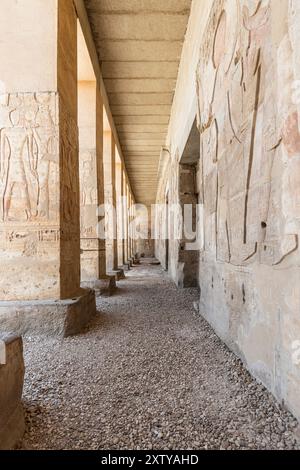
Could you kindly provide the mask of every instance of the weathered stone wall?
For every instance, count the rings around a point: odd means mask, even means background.
[[[136,228],[136,240],[134,246],[134,254],[138,254],[138,256],[150,257],[154,257],[155,249],[154,245],[154,241],[152,237],[152,212],[151,207],[147,207],[143,205],[136,204],[135,208],[136,210],[136,218],[135,222]]]
[[[179,164],[196,110],[199,133],[200,149],[197,176],[197,189],[198,201],[204,208],[202,221],[203,245],[199,255],[200,313],[212,324],[219,335],[242,359],[252,373],[261,381],[300,418],[300,367],[294,350],[300,338],[300,257],[298,244],[300,223],[300,165],[299,86],[300,72],[299,67],[300,5],[297,0],[270,1],[230,0],[218,0],[204,5],[194,0],[180,68],[167,142],[170,150],[170,161],[161,177],[158,201],[179,202]],[[169,241],[169,270],[175,281],[178,273],[178,241]],[[165,243],[159,240],[156,244],[156,255],[164,263]],[[188,70],[192,78],[184,80]]]
[[[80,192],[80,212],[81,234],[81,282],[91,282],[97,280],[106,275],[105,242],[98,235],[98,209],[104,202],[103,173],[103,154],[102,149],[103,143],[102,134],[97,136],[98,126],[102,131],[103,123],[102,101],[97,100],[98,91],[96,81],[79,82],[78,93],[78,103],[79,143]]]
[[[59,134],[58,117],[59,99],[57,93],[35,93],[3,94],[0,108],[1,116],[0,126],[1,144],[0,209],[1,226],[0,235],[0,256],[2,260],[0,270],[0,291],[2,300],[16,300],[24,298],[24,290],[28,299],[45,297],[52,298],[60,298],[60,284],[57,279],[60,261],[59,208],[59,195],[57,188],[59,184],[58,153],[58,138]],[[38,284],[32,281],[38,278]]]
[[[139,256],[150,257],[148,258],[154,257],[154,251],[155,253],[154,246],[154,242],[151,238],[150,234],[149,232],[149,237],[145,239],[137,239],[135,247],[136,247],[136,254]]]
[[[80,206],[79,183],[79,153],[78,132],[77,67],[77,16],[73,2],[69,0],[58,1],[58,65],[57,72],[58,89],[62,105],[60,107],[60,191],[60,228],[61,234],[60,253],[61,299],[75,296],[78,292],[80,284]]]
[[[21,401],[23,388],[24,372],[23,349],[21,338],[10,334],[1,333],[0,336],[0,450],[9,450],[15,447],[23,436],[25,429],[25,425],[23,407]]]
[[[72,0],[61,1],[51,0],[46,5],[40,0],[31,0],[29,6],[23,2],[11,2],[4,0],[3,11],[0,22],[1,39],[0,44],[1,56],[5,57],[0,66],[0,260],[0,300],[26,300],[67,298],[78,294],[80,283],[79,206],[77,99],[77,18]],[[16,45],[13,54],[9,54],[12,44]]]
[[[106,244],[106,262],[107,272],[115,271],[118,267],[117,235],[116,204],[116,167],[115,163],[116,155],[116,148],[114,139],[111,131],[104,131],[104,146],[103,150],[104,168],[104,177],[105,185],[104,190],[105,204],[107,205],[106,222],[107,227]]]

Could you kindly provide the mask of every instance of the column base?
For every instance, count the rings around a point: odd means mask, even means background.
[[[28,333],[31,334],[66,337],[80,333],[96,313],[95,291],[88,289],[81,289],[77,297],[71,299],[59,300],[14,301],[0,301],[0,329],[13,332],[20,335]]]
[[[128,271],[130,270],[130,266],[129,263],[124,263],[121,267],[120,265],[120,269],[123,269],[123,271]]]
[[[125,279],[125,275],[123,269],[119,269],[119,267],[117,270],[113,270],[108,272],[108,275],[111,276],[115,276],[116,281],[123,280],[121,279]]]
[[[82,281],[81,283],[81,287],[84,288],[88,288],[94,290],[97,297],[100,296],[105,295],[109,296],[113,295],[114,292],[116,288],[116,279],[115,275],[108,275],[104,278],[87,281]]]
[[[24,374],[23,347],[21,338],[10,334],[0,334],[1,343],[0,348],[0,362],[6,362],[0,365],[0,450],[10,450],[15,448],[19,443],[24,435],[25,427],[24,413],[21,401],[23,388]]]
[[[122,265],[118,267],[118,271],[120,271],[120,280],[125,279],[126,279],[125,272],[126,269],[128,272],[128,265]]]

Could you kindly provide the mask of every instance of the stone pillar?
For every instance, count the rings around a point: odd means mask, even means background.
[[[116,276],[116,280],[121,279],[124,274],[118,267],[117,235],[116,203],[116,183],[115,142],[111,130],[103,132],[104,140],[103,139],[104,146],[103,150],[104,168],[104,189],[106,209],[106,222],[107,226],[106,245],[106,260],[107,274]]]
[[[103,104],[101,95],[97,85],[96,81],[84,81],[78,83],[78,108],[79,142],[80,194],[81,262],[81,283],[82,287],[88,287],[94,289],[97,294],[107,293],[111,294],[115,286],[115,278],[106,275],[106,262],[105,239],[102,237],[98,226],[100,210],[104,203],[103,151]]]
[[[133,223],[135,218],[135,211],[134,202],[132,194],[131,195],[130,199],[131,207],[131,218],[132,222],[131,227],[131,256],[134,264],[135,258],[135,224]]]
[[[122,162],[116,162],[116,196],[117,202],[116,207],[117,215],[116,213],[117,221],[117,250],[118,262],[118,266],[123,266],[123,242],[122,244],[123,236],[123,232],[122,213],[121,209],[122,203]]]
[[[130,224],[131,224],[130,205],[130,193],[129,188],[127,183],[126,188],[126,193],[127,219],[127,249],[128,261],[130,265],[131,266],[132,266],[131,251],[131,228]]]
[[[125,265],[124,252],[124,234],[123,199],[123,191],[124,193],[123,184],[123,165],[121,161],[117,161],[116,164],[116,183],[117,205],[117,240],[118,262],[118,269],[128,269],[128,265]]]
[[[127,246],[127,227],[126,206],[126,178],[124,170],[124,166],[123,165],[122,172],[122,213],[123,235],[122,245],[123,251],[123,263],[124,267],[126,270],[130,270],[130,265],[128,262],[128,257],[126,248]]]
[[[27,331],[68,335],[78,332],[95,310],[94,292],[80,290],[79,172],[78,167],[77,86],[77,17],[72,0],[42,2],[38,0],[27,2],[14,2],[3,0],[1,7],[0,30],[0,70],[1,84],[0,123],[1,148],[0,199],[0,328],[21,333]],[[8,53],[14,43],[14,54]]]
[[[129,223],[128,214],[128,208],[127,187],[127,183],[125,173],[123,173],[123,207],[124,227],[124,261],[130,268],[130,264],[128,261],[129,257],[128,250],[128,221]]]
[[[132,207],[131,194],[129,189],[129,258],[133,263],[132,256]]]
[[[134,259],[133,252],[133,223],[132,225],[133,219],[133,214],[132,199],[132,195],[130,189],[129,192],[129,219],[130,223],[129,228],[129,259],[133,265],[133,257]]]

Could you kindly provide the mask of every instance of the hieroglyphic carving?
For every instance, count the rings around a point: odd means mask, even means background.
[[[41,157],[38,162],[39,188],[39,201],[38,210],[39,216],[48,220],[50,215],[49,212],[49,182],[52,165],[57,164],[59,159],[57,117],[57,112],[53,112],[53,106],[57,106],[55,102],[51,102],[54,98],[49,94],[44,94],[40,93],[35,95],[38,103],[39,104],[36,116],[37,132],[36,130],[39,152]],[[42,132],[38,131],[42,128]]]
[[[262,263],[273,265],[280,263],[287,255],[297,249],[298,241],[288,217],[293,208],[279,195],[289,190],[277,187],[278,163],[274,171],[274,161],[278,161],[284,147],[288,156],[300,154],[300,144],[299,123],[297,106],[290,104],[292,93],[292,81],[299,71],[299,63],[295,58],[299,51],[295,44],[299,34],[299,25],[294,20],[300,16],[300,6],[293,0],[287,3],[289,10],[289,32],[278,52],[278,61],[283,70],[278,70],[278,87],[282,89],[278,101],[275,77],[277,72],[272,41],[271,16],[271,0],[245,0],[238,2],[231,0],[221,0],[214,3],[200,52],[200,58],[197,73],[198,115],[198,127],[201,134],[201,156],[204,176],[210,174],[215,164],[218,170],[218,192],[216,208],[216,258],[237,265],[249,264],[257,259]],[[205,190],[206,224],[211,225],[212,201],[214,186],[209,184],[206,176]],[[286,170],[286,178],[293,181],[293,192],[297,179]],[[277,103],[282,104],[279,116]],[[299,175],[299,168],[293,173]],[[287,213],[284,220],[283,209]],[[278,222],[274,224],[274,216]]]
[[[61,206],[63,223],[64,223],[70,231],[79,218],[79,196],[78,192],[79,186],[78,157],[78,128],[77,123],[71,115],[67,111],[67,107],[61,104],[60,109],[60,135],[61,157],[61,180],[62,202]]]
[[[11,300],[15,298],[16,292],[23,285],[29,298],[50,297],[57,298],[65,294],[61,290],[63,283],[71,291],[77,283],[79,267],[79,207],[78,160],[78,139],[77,124],[71,116],[58,92],[4,94],[0,96],[0,218],[1,232],[0,247],[1,269],[6,271],[6,277],[1,272],[0,287],[1,298]],[[17,289],[14,285],[16,279],[20,279],[20,285]],[[58,280],[59,275],[64,280],[62,284]],[[20,299],[25,294],[19,292]]]
[[[97,191],[96,168],[96,150],[85,150],[80,152],[80,190],[81,196],[80,201],[82,206],[97,204]]]
[[[96,156],[96,149],[90,150],[86,149],[80,151],[80,198],[81,210],[80,214],[81,226],[81,237],[97,237],[97,224],[98,220],[97,213],[97,179]]]
[[[41,93],[39,94],[13,94],[2,97],[0,101],[1,112],[0,118],[0,215],[2,222],[8,222],[35,221],[43,219],[50,220],[50,197],[49,193],[50,177],[50,165],[57,166],[58,156],[56,115],[57,108],[55,93]],[[52,181],[57,179],[57,167],[51,173]],[[55,202],[53,199],[52,205],[54,211]]]

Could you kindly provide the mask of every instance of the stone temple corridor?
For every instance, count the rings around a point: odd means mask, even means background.
[[[146,259],[140,266],[136,266],[119,285],[118,291],[113,298],[99,298],[97,305],[99,314],[84,334],[64,340],[25,338],[27,373],[24,394],[27,428],[23,444],[24,449],[249,449],[300,449],[296,431],[297,421],[288,413],[280,408],[273,397],[260,385],[255,382],[239,361],[218,338],[210,327],[193,309],[193,303],[197,298],[197,289],[178,290],[161,268],[150,264],[154,260]]]
[[[38,455],[24,450],[100,450],[89,455],[156,450],[300,450],[300,0],[0,0],[0,451],[15,456]]]

